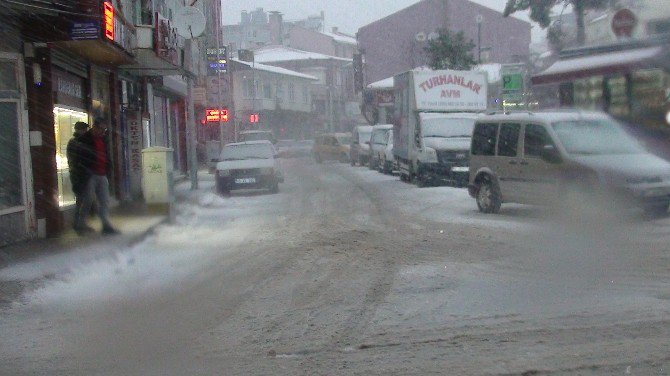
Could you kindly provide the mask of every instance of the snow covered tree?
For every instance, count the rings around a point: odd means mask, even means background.
[[[472,52],[475,46],[472,40],[466,41],[465,37],[463,32],[452,33],[448,30],[438,30],[438,37],[429,41],[425,49],[428,54],[430,59],[429,66],[433,69],[444,69],[469,70],[477,63]]]
[[[585,11],[595,9],[602,9],[613,4],[613,0],[508,0],[503,15],[506,17],[513,13],[526,10],[530,10],[530,19],[536,22],[543,28],[549,27],[551,23],[551,11],[555,6],[563,4],[564,6],[571,5],[574,11],[577,25],[577,43],[582,46],[585,41],[585,25],[584,21]]]

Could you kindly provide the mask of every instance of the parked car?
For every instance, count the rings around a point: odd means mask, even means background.
[[[369,142],[371,138],[372,126],[366,125],[363,125],[354,127],[351,141],[350,154],[350,162],[353,167],[357,164],[361,166],[367,164],[370,154],[370,149]]]
[[[393,139],[394,141],[393,128],[386,133],[385,138],[386,145],[380,161],[379,166],[380,171],[385,174],[391,174],[397,167],[395,160],[393,149]]]
[[[244,131],[241,131],[238,136],[238,142],[257,141],[261,140],[265,140],[269,141],[274,144],[276,144],[277,140],[274,135],[272,131],[268,130],[248,130]]]
[[[313,140],[279,140],[276,145],[277,150],[280,158],[293,158],[306,157],[310,156],[313,148],[314,142]]]
[[[321,163],[327,160],[337,160],[341,162],[345,162],[349,161],[350,146],[351,140],[351,133],[330,133],[328,134],[323,134],[316,137],[312,151],[314,158],[317,163]]]
[[[276,150],[270,141],[262,140],[228,144],[223,147],[219,160],[216,166],[215,179],[217,193],[228,194],[231,190],[242,189],[266,189],[273,193],[279,192],[279,184],[284,180]]]
[[[389,131],[393,129],[393,124],[382,124],[380,125],[374,125],[371,134],[371,139],[369,143],[370,147],[370,156],[369,160],[368,165],[370,169],[378,169],[383,154],[387,144],[387,138],[386,136]]]
[[[502,203],[510,202],[543,205],[550,204],[592,206],[607,210],[618,208],[618,204],[639,206],[649,213],[657,214],[666,213],[670,204],[670,163],[645,151],[635,139],[625,132],[621,124],[606,114],[595,112],[564,111],[560,112],[521,113],[486,115],[477,120],[471,145],[469,193],[476,201],[480,211],[487,213],[498,212]]]

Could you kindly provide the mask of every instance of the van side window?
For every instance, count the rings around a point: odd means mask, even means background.
[[[524,156],[540,158],[543,149],[545,145],[552,145],[554,144],[545,128],[543,126],[535,124],[528,124],[525,126],[524,145]]]
[[[520,124],[502,124],[500,128],[500,132],[498,142],[498,156],[513,157],[517,157],[517,150],[520,131]]]
[[[480,123],[476,124],[472,139],[472,155],[488,155],[492,156],[495,155],[495,149],[497,134],[497,124],[493,123]]]

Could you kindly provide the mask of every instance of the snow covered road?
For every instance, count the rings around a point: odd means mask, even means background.
[[[49,274],[48,282],[0,313],[0,374],[13,375],[172,375],[213,374],[229,375],[438,374],[564,374],[607,375],[613,374],[668,375],[670,367],[670,219],[647,221],[634,218],[610,222],[557,221],[547,209],[518,205],[504,206],[500,215],[481,215],[465,189],[442,187],[421,189],[377,172],[336,163],[319,165],[305,159],[284,160],[286,180],[279,194],[235,193],[230,198],[214,195],[212,176],[204,177],[199,190],[191,192],[180,186],[177,223],[164,226],[138,244],[111,250],[108,257],[70,263],[70,269],[54,269],[49,259],[0,270],[0,279],[30,279]]]

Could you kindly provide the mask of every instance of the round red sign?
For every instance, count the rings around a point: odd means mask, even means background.
[[[621,9],[614,14],[612,21],[612,29],[614,33],[617,37],[631,37],[633,31],[637,24],[637,19],[634,13],[627,9]]]

